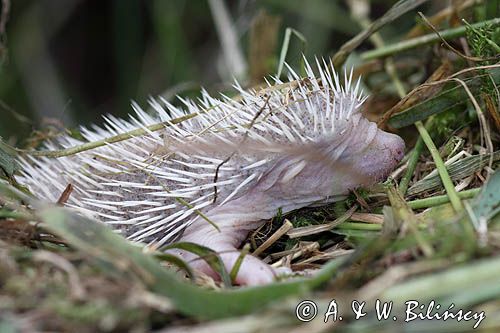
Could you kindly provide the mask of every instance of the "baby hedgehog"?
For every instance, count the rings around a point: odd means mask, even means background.
[[[240,255],[237,249],[250,232],[271,218],[280,210],[285,213],[302,207],[330,203],[345,197],[349,190],[375,183],[385,178],[404,156],[404,142],[399,136],[385,132],[362,116],[359,110],[365,99],[359,90],[360,80],[354,86],[351,73],[342,87],[333,67],[317,62],[319,77],[315,75],[309,64],[305,64],[307,77],[302,79],[289,67],[290,77],[287,85],[277,79],[265,89],[247,91],[235,84],[240,96],[234,100],[223,95],[216,99],[203,90],[198,102],[180,98],[185,108],[177,108],[162,98],[150,101],[151,112],[146,113],[134,102],[135,115],[128,120],[107,116],[103,127],[81,128],[81,134],[89,143],[141,128],[144,134],[69,156],[53,159],[29,156],[21,159],[23,172],[19,179],[39,198],[55,202],[68,185],[72,184],[74,189],[65,205],[107,224],[130,240],[157,247],[176,241],[192,242],[211,248],[219,253],[227,270],[231,270]],[[242,286],[268,283],[275,278],[275,270],[252,255],[245,255],[235,281]],[[192,266],[216,278],[216,273],[202,260],[184,251],[174,250]],[[67,135],[45,144],[48,150],[72,147],[84,143]],[[149,130],[151,124],[164,124],[159,131]],[[191,114],[192,118],[179,122],[173,120]]]

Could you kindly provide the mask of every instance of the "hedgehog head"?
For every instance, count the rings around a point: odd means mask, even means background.
[[[398,136],[394,134],[386,132],[378,128],[376,124],[357,114],[353,120],[356,124],[348,128],[337,140],[332,146],[331,151],[335,158],[332,170],[336,178],[339,178],[341,188],[352,189],[366,185],[370,185],[385,179],[401,160],[404,156],[405,144],[403,140]]]

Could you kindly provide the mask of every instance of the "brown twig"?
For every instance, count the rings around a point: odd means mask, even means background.
[[[216,167],[215,175],[213,180],[214,186],[214,196],[213,203],[215,203],[217,199],[218,194],[217,190],[217,186],[215,185],[217,182],[220,168],[226,163],[236,154],[237,150],[235,150]],[[264,103],[264,104],[255,115],[249,125],[248,128],[244,134],[243,138],[240,143],[240,145],[244,144],[248,136],[248,133],[255,123],[257,119],[262,113],[268,104],[269,100],[271,96],[269,95],[266,99]]]
[[[68,184],[64,191],[62,193],[57,201],[58,206],[59,205],[63,205],[66,203],[70,196],[73,190],[73,187],[71,183],[69,184]]]

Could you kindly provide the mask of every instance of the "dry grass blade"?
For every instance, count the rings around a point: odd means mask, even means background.
[[[293,226],[291,222],[289,220],[285,219],[285,223],[274,233],[263,243],[253,252],[253,255],[257,256],[267,249],[268,248],[289,231]]]
[[[278,258],[282,258],[271,265],[271,266],[276,267],[280,267],[286,264],[290,264],[291,261],[301,257],[310,253],[313,253],[319,250],[320,246],[318,242],[302,242],[293,249],[288,251],[285,251],[271,255],[271,257]]]
[[[418,223],[417,219],[415,215],[402,196],[393,186],[388,189],[388,194],[389,198],[396,222],[402,226],[408,228],[413,235],[417,243],[422,251],[426,257],[433,257],[434,251],[432,247],[422,235],[418,228]]]
[[[352,254],[355,250],[353,249],[342,249],[335,245],[330,248],[323,251],[319,254],[310,257],[306,259],[300,261],[295,264],[296,266],[301,265],[306,265],[314,263],[320,261],[330,260],[336,258]]]
[[[491,96],[488,95],[483,93],[481,96],[485,102],[486,110],[487,111],[489,116],[493,121],[493,123],[498,132],[500,133],[500,114],[495,105]]]
[[[475,109],[479,119],[480,128],[481,132],[481,144],[483,144],[483,139],[485,140],[487,149],[490,154],[490,159],[489,166],[491,169],[493,162],[493,152],[494,150],[490,132],[489,129],[488,123],[476,99],[471,92],[469,88],[465,82],[457,78],[452,79],[460,83],[463,87],[472,103]]]
[[[482,169],[490,163],[490,158],[492,158],[494,163],[500,160],[500,150],[492,154],[470,156],[455,162],[446,167],[452,180],[455,181],[461,180]],[[408,195],[412,196],[423,193],[437,190],[442,187],[439,175],[435,174],[425,177],[414,184],[408,189]]]
[[[385,217],[381,214],[365,213],[363,213],[356,212],[351,215],[350,220],[360,222],[370,223],[377,224],[383,224],[384,218]]]

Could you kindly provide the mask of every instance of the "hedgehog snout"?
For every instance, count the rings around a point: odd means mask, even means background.
[[[379,130],[376,140],[375,156],[373,166],[376,171],[374,175],[380,180],[384,180],[400,162],[404,156],[405,144],[402,138],[397,135]]]

